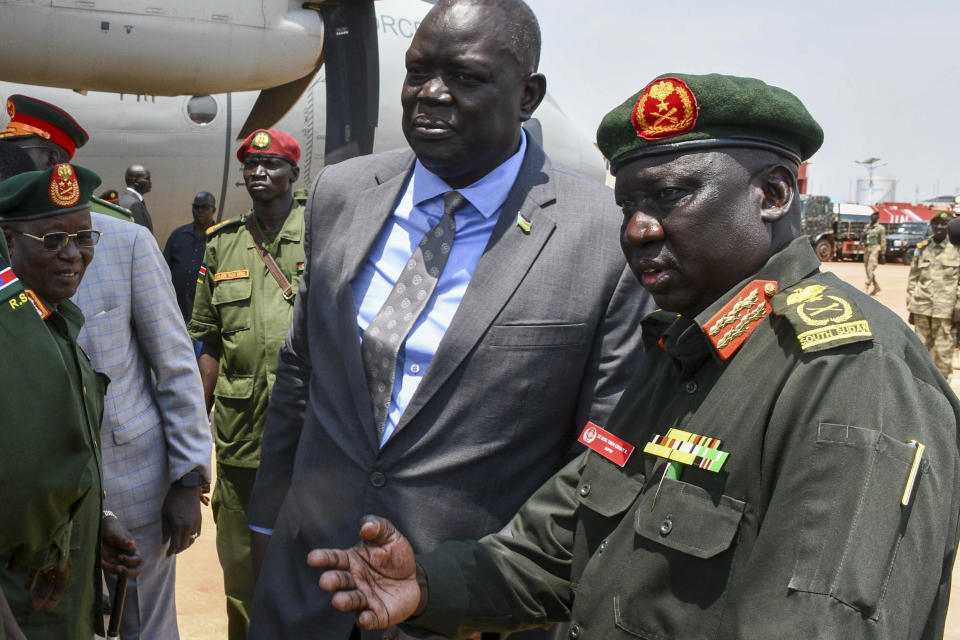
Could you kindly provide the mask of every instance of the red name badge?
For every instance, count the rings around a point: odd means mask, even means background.
[[[588,422],[580,436],[577,440],[593,451],[623,468],[636,447],[626,442],[592,422]]]

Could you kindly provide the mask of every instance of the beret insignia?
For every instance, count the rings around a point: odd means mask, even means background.
[[[268,149],[271,145],[271,139],[269,134],[265,131],[261,131],[253,138],[252,143],[253,148],[260,150]]]
[[[6,108],[11,119],[16,115],[16,111],[14,103],[9,97],[6,102]]]
[[[633,113],[632,122],[638,135],[645,140],[657,140],[674,136],[690,131],[695,126],[698,115],[698,107],[696,98],[685,82],[676,78],[669,77],[656,80],[643,91],[638,99]]]
[[[75,206],[80,201],[80,187],[77,177],[70,164],[64,163],[56,166],[50,177],[49,188],[49,195],[51,203],[59,207],[63,208]]]

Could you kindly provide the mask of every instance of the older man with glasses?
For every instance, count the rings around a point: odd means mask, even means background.
[[[6,516],[0,525],[0,584],[16,622],[4,621],[9,637],[88,640],[94,632],[103,633],[100,591],[100,568],[134,577],[141,561],[132,537],[114,514],[103,510],[103,479],[99,429],[108,378],[96,372],[76,340],[84,319],[80,309],[70,301],[92,259],[101,234],[91,226],[88,198],[101,179],[91,171],[62,162],[45,170],[21,173],[0,184],[0,227],[5,238],[0,255],[0,350],[4,354],[0,398],[4,413],[0,441],[0,499]]]

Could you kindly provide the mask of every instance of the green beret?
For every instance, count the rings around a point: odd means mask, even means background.
[[[30,220],[64,214],[88,208],[90,199],[95,188],[101,184],[101,178],[91,170],[78,166],[64,163],[39,171],[25,172],[0,182],[0,221]]]
[[[949,222],[953,217],[950,213],[940,210],[931,218],[931,222],[941,220]]]
[[[824,132],[795,95],[756,79],[714,74],[706,75],[666,74],[657,78],[606,115],[598,128],[597,140],[600,150],[610,162],[613,174],[626,163],[648,155],[722,147],[751,147],[771,150],[798,162],[808,159],[822,145]]]

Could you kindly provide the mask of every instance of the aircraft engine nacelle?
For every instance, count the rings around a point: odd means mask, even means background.
[[[302,8],[302,3],[286,0],[51,0],[0,0],[0,80],[76,89],[151,95],[209,94],[274,87],[313,73],[323,50],[324,31],[322,18],[316,11]]]

